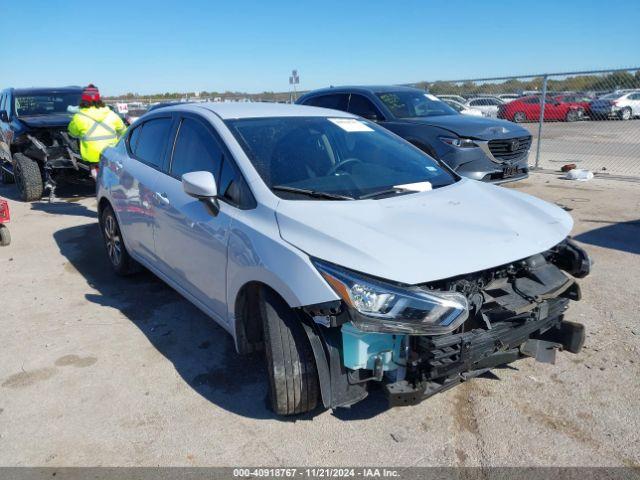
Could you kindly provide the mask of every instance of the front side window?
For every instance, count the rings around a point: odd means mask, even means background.
[[[387,92],[377,93],[377,95],[396,118],[408,118],[453,115],[457,113],[453,109],[433,95],[425,94],[418,91],[400,91],[396,92]]]
[[[44,115],[66,113],[69,106],[77,106],[80,102],[81,93],[53,93],[51,94],[25,95],[17,95],[15,98],[15,113],[20,117],[39,115]]]
[[[370,100],[361,95],[353,94],[350,97],[348,111],[356,115],[369,119],[383,119],[380,113]]]
[[[374,123],[360,119],[313,117],[276,117],[227,120],[227,124],[241,145],[265,184],[278,195],[293,199],[308,199],[314,195],[319,197],[332,195],[336,198],[355,199],[374,196],[381,192],[403,193],[403,186],[416,183],[429,182],[434,189],[457,181],[456,175],[441,166],[429,156]]]
[[[146,163],[158,168],[161,166],[164,147],[170,132],[172,122],[171,118],[158,118],[146,121],[141,127],[137,127],[130,137],[130,147],[136,157]]]
[[[185,173],[197,171],[206,171],[210,172],[217,177],[219,171],[222,152],[220,148],[210,132],[201,122],[190,118],[184,118],[181,123],[175,145],[172,159],[170,172],[173,177],[180,178]]]

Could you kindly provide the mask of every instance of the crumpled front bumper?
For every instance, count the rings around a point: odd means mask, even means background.
[[[445,335],[438,337],[415,337],[414,346],[420,357],[414,361],[414,366],[424,379],[420,382],[412,383],[406,380],[384,384],[384,388],[391,406],[412,405],[498,366],[510,363],[519,359],[532,356],[546,363],[553,363],[555,350],[565,350],[575,354],[580,351],[584,342],[585,330],[582,324],[565,321],[561,312],[565,310],[569,299],[560,299],[548,311],[540,310],[536,312],[536,318],[524,321],[515,320],[496,324],[491,330],[478,330],[452,335]]]

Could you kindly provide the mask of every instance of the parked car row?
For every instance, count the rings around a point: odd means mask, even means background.
[[[611,118],[623,120],[629,120],[640,116],[640,91],[618,91],[595,98],[583,93],[548,94],[545,98],[545,111],[544,120],[571,121],[588,118],[596,120]],[[485,95],[466,99],[458,95],[437,95],[440,99],[448,103],[456,101],[456,108],[460,113],[473,115],[472,111],[480,111],[483,116],[505,119],[518,123],[529,121],[539,121],[541,109],[541,96],[537,94],[519,96],[514,94],[498,94],[494,96]]]

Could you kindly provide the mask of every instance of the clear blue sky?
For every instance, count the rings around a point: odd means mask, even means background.
[[[640,1],[545,0],[509,1],[474,0],[390,1],[305,1],[249,0],[205,1],[122,1],[0,0],[0,86],[15,86],[83,84],[95,82],[105,94],[118,94],[130,91],[144,93],[171,91],[287,91],[290,69],[299,69],[302,89],[341,84],[404,82],[631,66],[640,64]]]

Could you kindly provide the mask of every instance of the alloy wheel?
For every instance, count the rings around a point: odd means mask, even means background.
[[[112,214],[105,217],[104,228],[104,232],[107,251],[109,258],[113,265],[118,266],[122,260],[122,243],[120,233],[115,219]]]

